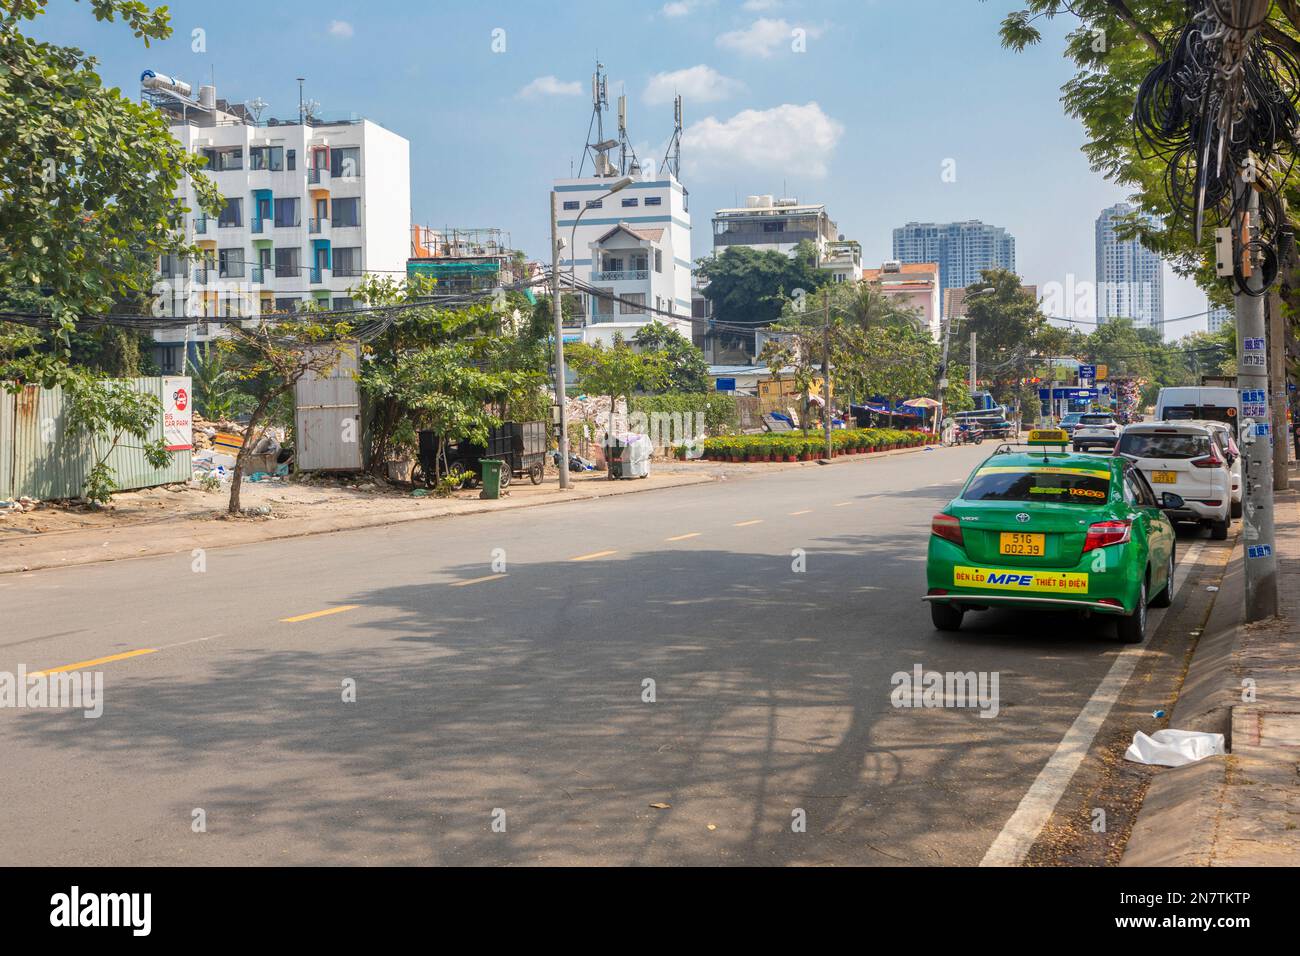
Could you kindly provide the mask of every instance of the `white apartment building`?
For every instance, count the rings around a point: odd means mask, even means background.
[[[410,206],[410,161],[408,140],[366,119],[327,120],[311,117],[256,121],[245,107],[216,100],[213,87],[203,87],[196,108],[164,105],[174,137],[188,150],[208,158],[206,172],[227,202],[215,219],[201,213],[188,178],[178,190],[178,198],[192,211],[184,216],[185,239],[202,250],[199,261],[161,263],[164,314],[200,321],[178,322],[176,328],[155,332],[159,364],[165,372],[180,371],[184,362],[184,347],[220,334],[221,325],[202,323],[202,317],[256,315],[297,309],[304,300],[337,309],[352,307],[351,289],[365,273],[404,275],[409,252]]]
[[[744,207],[717,209],[713,219],[713,247],[715,253],[721,253],[728,246],[744,245],[763,251],[772,250],[790,256],[800,241],[809,240],[816,244],[819,261],[826,251],[827,244],[836,241],[836,225],[827,214],[825,204],[800,203],[796,198],[774,198],[771,194],[748,196]]]
[[[663,171],[654,178],[634,181],[618,192],[607,195],[618,177],[599,176],[556,180],[552,192],[560,235],[567,243],[560,262],[562,272],[574,271],[576,279],[627,301],[617,302],[588,295],[581,340],[609,344],[617,332],[629,340],[639,327],[655,319],[677,329],[688,341],[691,337],[691,229],[688,193],[674,175]],[[648,309],[659,309],[672,315],[659,314]]]
[[[1141,214],[1129,203],[1119,203],[1102,210],[1095,223],[1096,271],[1096,305],[1099,319],[1128,318],[1138,327],[1163,328],[1164,316],[1163,293],[1163,262],[1158,254],[1145,246],[1136,238],[1120,239],[1117,227],[1123,221],[1139,216],[1149,222],[1155,222],[1149,214]]]

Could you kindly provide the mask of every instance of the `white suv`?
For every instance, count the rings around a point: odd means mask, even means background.
[[[1215,433],[1220,447],[1226,454],[1231,477],[1231,517],[1235,519],[1242,517],[1242,474],[1241,455],[1229,425],[1215,420],[1198,420],[1197,424],[1205,425]]]
[[[1098,445],[1102,445],[1109,449],[1115,447],[1122,428],[1110,413],[1086,413],[1081,415],[1071,437],[1074,451],[1083,451]]]
[[[1150,422],[1131,425],[1125,428],[1116,446],[1116,454],[1123,455],[1133,461],[1157,493],[1172,492],[1183,499],[1184,507],[1166,512],[1171,521],[1194,521],[1209,527],[1212,538],[1226,539],[1231,519],[1232,479],[1226,453],[1220,444],[1216,430],[1206,425],[1184,422]]]

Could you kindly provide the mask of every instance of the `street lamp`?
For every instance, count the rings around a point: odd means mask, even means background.
[[[558,234],[557,194],[554,189],[551,194],[550,208],[552,259],[551,270],[553,315],[555,330],[555,391],[558,408],[558,423],[557,446],[559,457],[559,483],[562,490],[569,488],[567,417],[563,328],[560,283],[560,253],[563,241]],[[574,259],[577,223],[590,205],[585,205],[574,222],[569,244],[571,261],[571,287],[575,284]],[[632,177],[622,177],[613,184],[609,191],[592,202],[599,201],[625,188],[633,182]]]

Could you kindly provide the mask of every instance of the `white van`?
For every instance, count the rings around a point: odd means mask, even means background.
[[[1238,390],[1233,387],[1163,387],[1158,393],[1155,410],[1155,420],[1160,421],[1187,421],[1208,420],[1221,422],[1229,427],[1234,437],[1237,437],[1237,423],[1240,399]]]

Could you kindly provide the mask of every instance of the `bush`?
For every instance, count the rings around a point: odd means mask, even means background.
[[[691,393],[686,392],[669,392],[657,395],[634,395],[628,401],[628,412],[688,414],[704,411],[707,434],[717,436],[733,432],[739,427],[739,412],[735,397],[717,392]]]
[[[763,433],[755,435],[726,435],[704,439],[705,457],[714,460],[783,460],[802,457],[819,457],[826,451],[823,434],[811,434],[806,438],[800,433]],[[878,428],[838,429],[832,432],[832,447],[835,453],[866,452],[919,446],[937,440],[932,433],[918,431]]]

